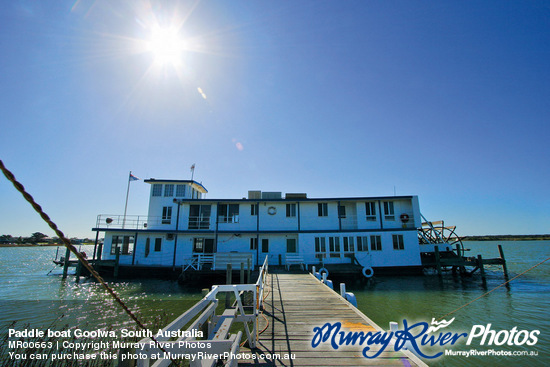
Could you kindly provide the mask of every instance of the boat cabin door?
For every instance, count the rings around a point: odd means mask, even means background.
[[[214,239],[210,239],[206,238],[204,241],[204,253],[207,254],[212,254],[215,252],[214,247]]]
[[[198,254],[211,254],[215,253],[215,250],[214,239],[208,238],[195,238],[194,240],[193,253]]]

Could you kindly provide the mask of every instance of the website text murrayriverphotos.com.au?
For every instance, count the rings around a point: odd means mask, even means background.
[[[219,360],[263,360],[267,361],[296,359],[296,355],[292,353],[240,352],[238,348],[219,349],[220,344],[210,340],[203,340],[203,332],[199,330],[158,331],[144,330],[137,331],[128,329],[112,330],[85,330],[77,328],[63,330],[43,329],[26,329],[8,328],[5,335],[0,336],[5,342],[2,360],[46,360],[60,362],[100,360],[134,360],[183,359],[194,361],[206,359]],[[319,326],[312,326],[311,350],[317,350],[321,354],[327,350],[357,350],[367,359],[381,358],[384,351],[408,351],[428,361],[440,358],[461,358],[466,360],[471,357],[538,357],[536,346],[541,336],[539,330],[524,330],[517,326],[510,329],[499,329],[490,324],[473,325],[469,332],[457,332],[449,331],[454,318],[449,321],[439,321],[410,323],[404,319],[401,328],[396,327],[389,331],[366,331],[355,328],[347,330],[345,322],[326,322]],[[158,343],[157,338],[164,340]]]

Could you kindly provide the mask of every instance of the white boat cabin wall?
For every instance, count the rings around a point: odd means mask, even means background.
[[[206,199],[207,190],[199,182],[186,180],[164,180],[150,179],[144,181],[151,185],[148,215],[144,216],[99,215],[94,231],[105,232],[105,240],[101,256],[103,260],[115,259],[117,248],[119,252],[119,264],[123,266],[179,267],[201,267],[196,259],[201,258],[210,263],[215,256],[243,256],[250,258],[254,266],[268,255],[270,265],[285,265],[286,257],[301,258],[306,265],[351,264],[354,257],[362,266],[379,267],[408,267],[421,265],[420,251],[417,230],[422,224],[417,196],[368,197],[346,198],[307,198],[307,194],[288,194],[284,196],[279,192],[249,191],[247,199]]]

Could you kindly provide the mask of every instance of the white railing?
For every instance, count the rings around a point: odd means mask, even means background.
[[[96,228],[126,229],[145,229],[149,226],[153,226],[157,225],[162,224],[162,217],[150,217],[146,215],[119,215],[101,214],[97,216],[96,224]]]
[[[266,258],[260,270],[258,279],[255,284],[230,285],[215,285],[205,297],[162,330],[162,335],[154,338],[159,342],[160,346],[149,337],[138,341],[139,347],[135,352],[146,357],[138,359],[137,366],[142,367],[150,366],[153,361],[155,367],[167,366],[171,364],[170,355],[161,350],[160,345],[173,356],[184,354],[195,354],[207,351],[210,356],[221,356],[228,355],[224,362],[224,366],[237,366],[238,361],[231,358],[239,352],[242,335],[242,331],[232,335],[228,333],[233,322],[242,322],[251,349],[256,347],[258,334],[257,319],[263,304],[263,295],[268,272],[268,263]],[[235,299],[234,307],[225,309],[221,315],[216,315],[216,308],[219,302],[217,298],[219,293],[229,293],[234,295]],[[200,358],[190,362],[190,366],[215,366],[220,358]],[[201,329],[207,329],[207,338],[196,339]],[[182,336],[175,340],[166,335],[167,332],[178,333]],[[193,320],[192,324],[182,332],[182,328]],[[210,344],[210,348],[204,348],[206,343]],[[249,301],[245,306],[244,298]],[[252,298],[245,296],[251,294]]]

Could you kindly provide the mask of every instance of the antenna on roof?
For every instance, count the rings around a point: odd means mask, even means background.
[[[190,168],[192,174],[191,181],[193,181],[195,167],[195,163],[194,162]]]

